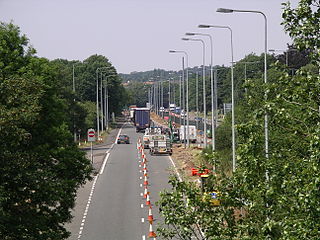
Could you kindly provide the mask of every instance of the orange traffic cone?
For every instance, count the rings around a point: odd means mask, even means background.
[[[149,193],[147,187],[145,187],[144,193],[143,197],[146,198],[147,198],[147,196]]]
[[[149,229],[149,233],[148,237],[151,238],[155,238],[156,236],[156,234],[153,230],[152,225],[151,223]]]
[[[144,185],[147,186],[148,185],[148,181],[146,175],[144,178]]]
[[[147,196],[146,205],[149,206],[151,205],[149,194]]]
[[[148,220],[151,225],[153,222],[152,208],[150,207],[149,209]]]
[[[147,170],[145,170],[143,172],[145,177],[146,175],[147,177]]]

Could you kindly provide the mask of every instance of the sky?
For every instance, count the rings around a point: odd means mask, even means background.
[[[262,11],[268,18],[268,49],[285,49],[292,41],[281,25],[282,4],[286,0],[0,0],[0,22],[12,22],[20,27],[22,33],[26,35],[37,52],[37,56],[47,58],[51,60],[58,58],[82,61],[94,54],[100,54],[107,57],[120,73],[129,73],[135,71],[146,71],[160,68],[167,70],[178,70],[182,68],[181,54],[170,54],[169,50],[180,50],[188,52],[190,67],[202,65],[202,47],[201,42],[180,40],[186,32],[198,32],[212,35],[214,52],[213,57],[214,65],[230,65],[231,60],[230,47],[230,33],[224,29],[198,29],[198,24],[224,25],[233,28],[234,60],[239,60],[251,53],[261,54],[264,50],[264,20],[261,14],[243,13],[224,14],[215,12],[217,8],[226,8]],[[205,64],[210,65],[210,44],[208,38],[202,37],[206,44],[205,59]],[[299,0],[291,0],[291,6],[296,7]]]

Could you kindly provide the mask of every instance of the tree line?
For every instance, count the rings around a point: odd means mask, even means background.
[[[36,50],[30,45],[27,37],[21,33],[19,27],[11,23],[0,22],[0,134],[0,238],[6,240],[29,239],[65,239],[70,235],[63,226],[72,219],[71,210],[74,207],[77,189],[91,178],[92,168],[90,162],[74,143],[72,135],[74,130],[81,132],[85,137],[86,131],[89,127],[96,127],[95,95],[96,87],[96,68],[101,67],[108,67],[115,72],[114,68],[106,57],[99,55],[93,55],[81,62],[58,59],[52,61],[36,56]],[[121,80],[115,76],[108,79],[110,109],[111,112],[119,113],[127,98],[125,89],[121,86]],[[75,91],[73,91],[73,67],[75,71]]]

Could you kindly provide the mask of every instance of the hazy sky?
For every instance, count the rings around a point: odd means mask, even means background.
[[[260,54],[264,48],[264,24],[263,17],[258,14],[239,13],[227,14],[216,13],[216,9],[220,7],[237,9],[256,10],[264,12],[268,19],[268,48],[285,49],[287,44],[292,42],[281,26],[282,0],[0,0],[0,21],[12,21],[21,28],[22,33],[26,34],[37,51],[37,55],[51,59],[61,58],[71,60],[83,60],[93,54],[105,55],[121,73],[150,70],[157,68],[169,70],[177,70],[181,68],[181,55],[168,53],[169,49],[184,50],[189,54],[189,66],[198,66],[202,64],[202,47],[200,42],[187,42],[181,40],[185,32],[197,32],[210,33],[214,39],[214,63],[229,65],[230,55],[229,33],[225,30],[219,29],[201,30],[196,27],[200,24],[229,25],[234,31],[234,57],[237,61],[252,52]],[[206,65],[209,65],[209,44],[208,39],[204,38],[207,43],[207,52]],[[296,6],[299,0],[291,0],[292,6]]]

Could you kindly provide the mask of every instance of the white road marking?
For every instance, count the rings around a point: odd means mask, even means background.
[[[123,124],[124,125],[120,128],[116,138],[114,144],[117,144],[117,139],[118,139],[121,132],[123,128],[123,126],[127,123]]]
[[[102,166],[99,174],[102,175],[104,171],[105,167],[105,166],[110,155],[110,153],[107,153],[106,157],[105,158]]]
[[[144,206],[145,205],[141,204],[141,208],[144,208]]]
[[[145,219],[143,218],[141,218],[141,222],[144,223],[145,221]]]
[[[121,128],[120,128],[115,141],[111,146],[106,152],[107,154],[105,158],[99,174],[99,175],[95,176],[93,184],[90,192],[85,210],[83,216],[82,221],[80,226],[78,235],[77,239],[80,240],[81,238],[85,223],[88,212],[92,200],[94,189],[95,191],[95,186],[99,176],[100,175],[103,174],[107,161],[110,155],[110,151],[112,150],[114,146],[117,142],[117,140],[125,124],[127,124],[128,123],[124,123]]]
[[[144,234],[142,237],[142,240],[146,240],[146,236]]]
[[[85,223],[87,214],[88,211],[91,203],[91,197],[94,191],[96,182],[97,182],[98,177],[97,175],[94,179],[94,181],[90,192],[90,196],[89,196],[85,211],[83,215],[83,216],[79,230],[78,236],[77,239],[80,239],[81,238]]]
[[[182,181],[182,179],[179,173],[173,160],[171,156],[169,156],[169,158],[171,162],[171,163],[173,166],[178,177],[179,181]]]

